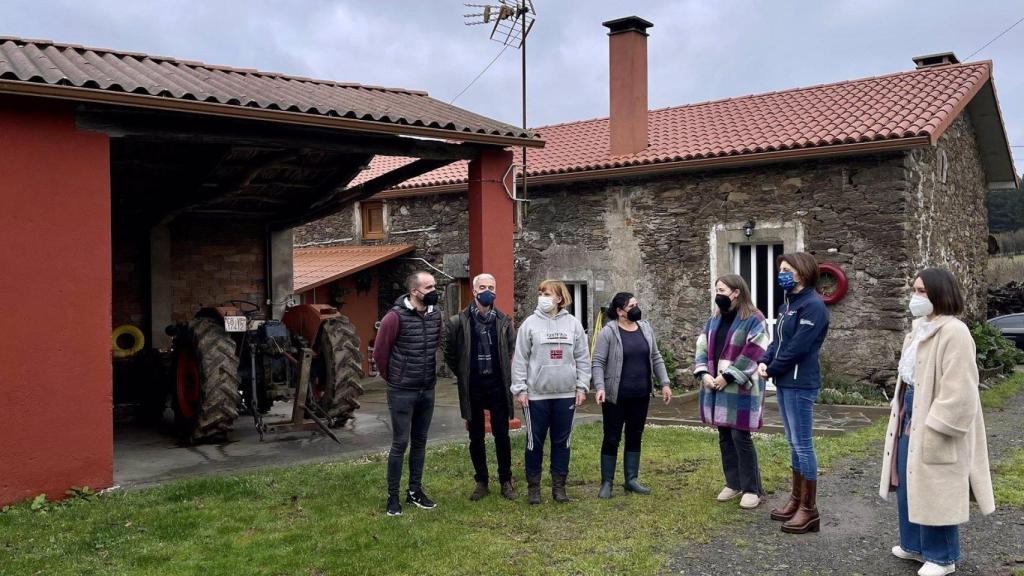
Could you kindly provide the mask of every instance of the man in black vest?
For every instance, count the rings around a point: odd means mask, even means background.
[[[489,274],[479,274],[473,281],[474,300],[459,314],[451,317],[448,323],[445,356],[446,363],[457,378],[462,418],[468,422],[470,442],[469,450],[475,473],[476,486],[470,497],[474,502],[489,494],[489,481],[485,445],[485,425],[484,410],[489,410],[492,433],[495,443],[501,495],[510,500],[516,499],[516,492],[512,482],[509,428],[509,417],[512,413],[511,374],[511,361],[516,341],[511,319],[494,307],[495,293],[495,278]]]
[[[388,487],[387,516],[397,516],[402,514],[399,492],[405,450],[409,448],[409,480],[406,501],[423,509],[433,509],[437,505],[427,497],[422,488],[422,476],[427,438],[434,407],[434,390],[436,382],[436,351],[443,337],[444,328],[441,312],[437,307],[438,297],[435,280],[431,274],[417,271],[406,279],[407,294],[399,298],[392,309],[385,315],[375,338],[374,359],[382,376],[387,382],[387,396],[393,434],[393,440],[388,459],[387,476]]]

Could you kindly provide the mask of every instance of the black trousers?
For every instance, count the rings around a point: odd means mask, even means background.
[[[434,407],[434,389],[412,390],[395,388],[388,386],[387,397],[391,420],[393,439],[388,459],[387,478],[389,495],[398,496],[402,474],[404,454],[409,447],[409,491],[415,491],[421,488],[427,438]]]
[[[508,403],[504,387],[499,386],[491,389],[479,390],[471,389],[470,401],[471,419],[468,424],[470,442],[469,447],[470,456],[475,470],[475,481],[488,483],[489,477],[486,454],[484,410],[489,410],[492,435],[494,436],[499,481],[503,482],[511,480],[511,452],[508,421],[509,417]]]
[[[627,398],[618,397],[615,404],[607,401],[602,404],[603,426],[603,439],[601,451],[602,455],[616,456],[622,436],[625,427],[625,452],[640,452],[643,432],[647,417],[650,399],[649,394],[641,397]]]
[[[756,452],[750,432],[726,427],[718,427],[720,448],[724,473],[727,487],[747,493],[762,494],[761,482]]]

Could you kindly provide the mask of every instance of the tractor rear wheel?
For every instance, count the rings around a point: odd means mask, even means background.
[[[175,420],[182,435],[192,442],[221,439],[227,435],[238,415],[240,382],[238,372],[239,361],[234,340],[225,330],[221,318],[197,317],[190,322],[188,333],[177,353],[175,370],[176,382],[174,398]]]
[[[360,406],[357,398],[364,392],[360,382],[362,375],[362,356],[360,352],[358,336],[352,323],[346,317],[337,317],[325,320],[320,328],[317,345],[317,350],[322,368],[316,376],[317,381],[313,383],[313,397],[322,410],[333,420],[332,427],[342,427],[353,417],[354,413]]]

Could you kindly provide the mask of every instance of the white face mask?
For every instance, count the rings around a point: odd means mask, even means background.
[[[910,311],[914,317],[921,317],[931,315],[934,309],[931,302],[927,297],[917,294],[913,294],[910,300],[909,307]]]
[[[556,306],[553,297],[547,296],[538,296],[537,303],[538,307],[542,312],[547,313],[551,312]]]

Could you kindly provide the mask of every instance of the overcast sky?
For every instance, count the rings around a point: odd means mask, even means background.
[[[656,108],[871,76],[913,69],[912,56],[952,50],[963,60],[1024,15],[1024,2],[1003,0],[941,1],[852,0],[836,1],[687,1],[535,0],[538,16],[528,41],[529,123],[531,127],[608,115],[607,35],[601,21],[635,14],[654,23],[649,40],[650,108]],[[202,0],[0,0],[0,35],[39,38],[357,83],[421,89],[446,102],[460,92],[501,50],[484,26],[468,27],[463,24],[464,4],[453,0]],[[971,59],[991,59],[1007,132],[1019,167],[1024,166],[1024,26],[1023,22]],[[513,124],[521,123],[519,50],[508,49],[455,104]]]

